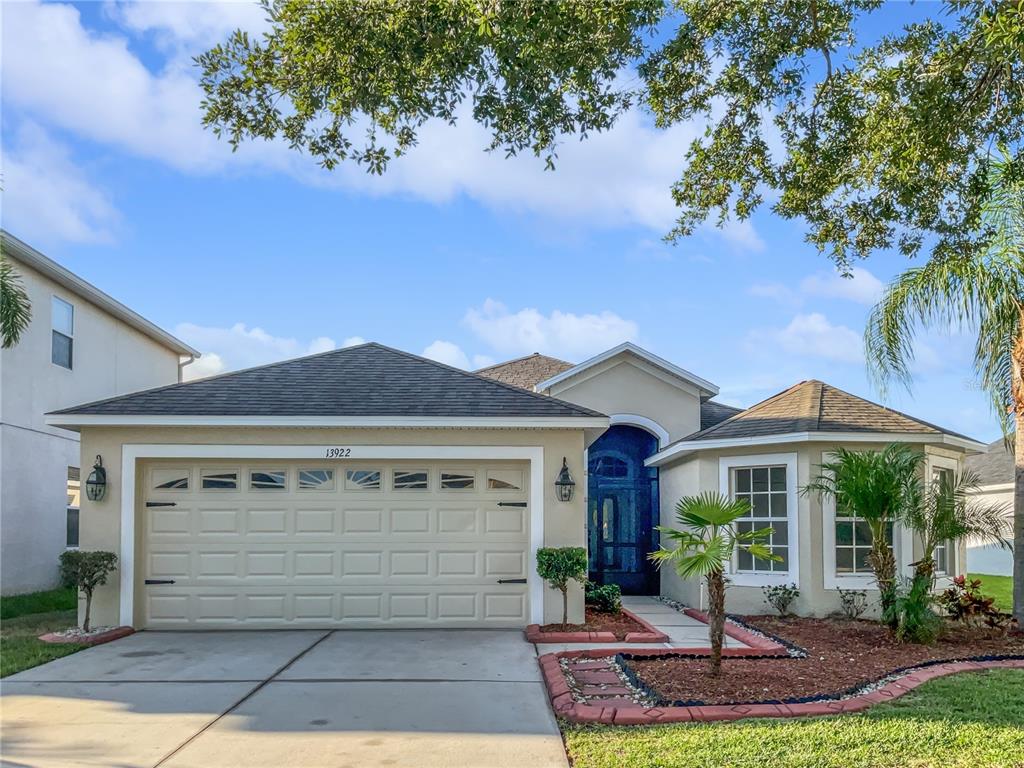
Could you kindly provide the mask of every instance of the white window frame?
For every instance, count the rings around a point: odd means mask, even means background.
[[[822,537],[823,551],[823,587],[827,590],[877,590],[877,584],[873,574],[839,574],[836,570],[836,543],[835,536],[836,514],[836,503],[834,497],[823,494],[821,498],[823,533]],[[913,552],[912,531],[894,522],[893,527],[893,552],[897,565],[897,570],[901,575],[910,577],[913,569],[903,554]],[[836,458],[834,453],[826,451],[821,454],[821,463],[824,464]]]
[[[936,571],[934,575],[936,579],[951,579],[966,570],[965,564],[961,563],[959,555],[960,547],[960,542],[956,540],[946,540],[947,571],[943,572]],[[933,454],[926,454],[926,465],[925,469],[928,483],[932,482],[934,470],[939,469],[946,469],[952,472],[954,481],[960,469],[960,462],[954,458]]]
[[[723,457],[719,458],[719,487],[722,494],[732,499],[731,477],[733,469],[764,466],[785,466],[787,482],[787,520],[789,555],[789,568],[787,572],[759,573],[737,572],[737,557],[734,553],[728,566],[729,581],[736,586],[765,586],[795,583],[800,585],[799,536],[799,518],[797,484],[798,453],[782,453]]]
[[[52,364],[70,371],[74,370],[75,354],[75,305],[71,302],[57,295],[51,295],[51,355],[50,360]],[[69,365],[65,366],[53,360],[53,336],[54,332],[71,340],[70,347]],[[70,333],[65,333],[63,330],[59,330],[54,327],[53,318],[54,307],[58,302],[69,307],[71,314],[71,324]]]

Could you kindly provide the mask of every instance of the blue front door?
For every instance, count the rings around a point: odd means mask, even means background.
[[[643,429],[618,424],[607,430],[589,449],[588,476],[588,530],[589,578],[596,583],[616,583],[627,594],[658,594],[658,574],[648,559],[648,554],[657,548],[657,535],[654,529],[658,519],[658,470],[644,466],[643,461],[657,450],[657,440]]]

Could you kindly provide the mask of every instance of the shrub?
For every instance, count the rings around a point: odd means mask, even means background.
[[[612,613],[619,613],[621,609],[621,588],[616,584],[609,584],[601,585],[588,581],[585,588],[585,602],[601,612]]]
[[[931,579],[918,577],[912,580],[909,587],[898,587],[893,604],[884,613],[883,620],[894,628],[895,637],[902,642],[918,643],[930,645],[936,641],[941,627],[941,619],[932,608],[935,599],[931,593]]]
[[[574,580],[582,584],[586,581],[588,565],[587,554],[585,549],[581,547],[564,547],[560,548],[541,548],[537,550],[537,574],[553,588],[558,590],[562,593],[563,601],[563,613],[561,625],[564,630],[568,622],[567,594],[569,581]]]
[[[790,584],[788,585],[777,585],[762,587],[762,591],[764,595],[764,602],[771,606],[783,617],[789,613],[789,607],[799,596],[800,592],[796,584]]]
[[[1007,628],[1012,614],[1002,612],[994,606],[995,598],[983,595],[980,591],[982,582],[976,579],[969,581],[962,575],[955,578],[950,586],[938,597],[937,602],[953,620],[976,626],[981,625],[1000,630]]]
[[[866,611],[868,604],[867,595],[866,591],[860,590],[844,590],[840,588],[838,590],[842,612],[845,617],[852,620],[856,620]]]
[[[65,586],[76,588],[85,595],[86,604],[82,630],[89,633],[90,625],[91,602],[95,588],[106,583],[107,577],[117,566],[117,555],[111,552],[70,550],[60,554],[60,575]]]

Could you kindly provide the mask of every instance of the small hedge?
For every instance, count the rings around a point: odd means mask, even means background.
[[[607,613],[619,613],[621,609],[621,587],[616,584],[609,584],[601,585],[588,581],[586,585],[585,596],[585,602],[596,610]]]

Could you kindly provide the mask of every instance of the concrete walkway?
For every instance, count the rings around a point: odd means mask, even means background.
[[[652,648],[709,648],[708,625],[699,621],[652,597],[642,596],[623,596],[622,606],[654,626],[669,637],[669,641],[661,643],[633,643],[617,646],[605,643],[551,643],[537,644],[538,654],[557,652],[565,650],[577,650],[619,647],[628,647],[633,649]],[[726,636],[724,646],[730,648],[742,648],[747,646],[738,640]]]
[[[0,681],[0,754],[3,766],[106,766],[160,768],[250,768],[414,766],[472,766],[476,768],[565,768],[567,762],[532,646],[524,641],[520,631],[396,631],[144,632],[31,669]]]

